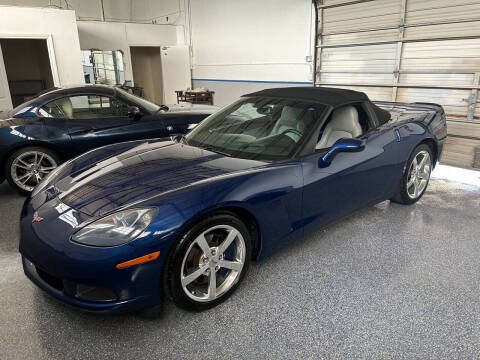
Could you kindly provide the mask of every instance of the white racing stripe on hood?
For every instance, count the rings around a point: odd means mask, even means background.
[[[124,161],[140,154],[146,154],[166,145],[156,146],[152,147],[152,143],[145,142],[116,156],[108,158],[98,163],[91,168],[81,172],[76,176],[72,178],[71,183],[75,183],[73,186],[59,195],[59,199],[63,199],[71,193],[95,179],[122,167]]]

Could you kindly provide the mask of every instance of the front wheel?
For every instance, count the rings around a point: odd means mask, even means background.
[[[219,304],[231,295],[239,285],[248,269],[251,256],[251,237],[247,228],[237,217],[230,213],[219,213],[205,219],[196,224],[182,237],[173,250],[167,265],[167,285],[175,304],[185,309],[199,311],[210,308]]]
[[[403,204],[412,204],[419,200],[423,195],[428,185],[433,165],[432,160],[433,158],[431,148],[425,144],[421,144],[415,148],[407,162],[399,189],[391,201]]]
[[[54,152],[48,149],[40,147],[27,147],[15,151],[7,160],[5,170],[6,177],[10,185],[18,192],[23,195],[28,195],[42,180],[45,176],[60,164],[60,159]]]

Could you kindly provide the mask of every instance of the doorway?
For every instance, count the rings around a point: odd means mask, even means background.
[[[134,86],[143,88],[143,97],[152,102],[158,104],[163,104],[164,100],[162,72],[162,67],[160,47],[144,47],[132,46],[130,49]]]
[[[50,62],[47,40],[43,39],[0,39],[0,79],[4,84],[8,82],[8,86],[0,86],[0,98],[5,99],[10,98],[11,102],[10,106],[7,100],[0,104],[3,108],[2,110],[9,110],[5,107],[15,107],[28,100],[34,97],[40,92],[53,87],[54,83]],[[1,78],[6,76],[6,80]],[[8,93],[5,92],[8,88]]]

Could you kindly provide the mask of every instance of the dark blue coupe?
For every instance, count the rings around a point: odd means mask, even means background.
[[[96,149],[65,163],[49,174],[25,202],[21,216],[20,250],[26,275],[38,286],[53,296],[73,306],[92,311],[119,311],[134,310],[159,304],[167,293],[179,307],[200,311],[216,305],[233,293],[245,275],[251,260],[259,260],[309,233],[364,207],[389,199],[404,204],[415,203],[425,192],[431,171],[440,155],[446,134],[445,114],[440,106],[432,104],[371,103],[365,94],[353,91],[323,88],[279,88],[252,93],[209,117],[187,135],[174,137],[171,141],[157,140],[124,142]]]
[[[64,161],[97,147],[118,142],[141,139],[165,137],[177,133],[183,134],[213,112],[216,107],[202,106],[193,108],[176,106],[172,107],[158,106],[118,88],[96,85],[64,88],[49,91],[5,114],[0,114],[0,183],[6,178],[11,185],[21,193],[28,193],[52,170]]]

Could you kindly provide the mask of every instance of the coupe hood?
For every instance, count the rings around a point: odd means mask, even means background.
[[[175,112],[173,113],[182,112],[194,113],[205,114],[212,114],[220,109],[221,108],[213,105],[194,104],[188,103],[181,103],[179,104],[172,104],[167,105],[169,109],[168,112]]]
[[[54,183],[59,199],[65,204],[85,214],[92,216],[100,216],[122,206],[190,186],[200,181],[214,181],[215,177],[246,170],[265,165],[264,162],[226,157],[209,151],[170,141],[135,143],[135,146],[102,160],[89,162],[78,160],[78,164],[72,163],[69,172]],[[100,148],[97,152],[109,152]]]

